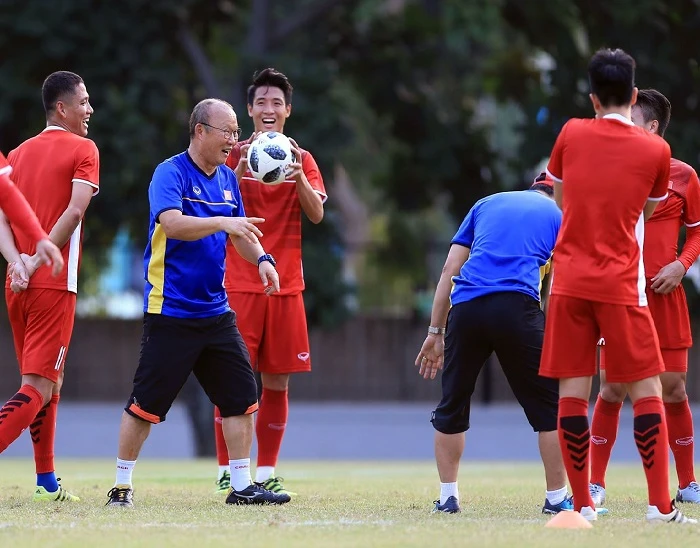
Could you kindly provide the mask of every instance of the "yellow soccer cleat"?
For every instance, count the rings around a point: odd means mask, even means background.
[[[221,478],[216,482],[215,493],[228,495],[231,487],[230,480],[230,472],[227,471],[222,474]]]
[[[55,501],[62,502],[79,502],[80,498],[68,492],[59,484],[58,490],[51,492],[47,491],[43,486],[37,486],[33,496],[33,501],[44,502],[44,501],[49,502]]]
[[[285,479],[281,477],[270,477],[267,481],[262,482],[262,486],[266,489],[274,493],[279,494],[286,494],[290,496],[297,496],[297,493],[290,491],[284,487],[282,483]]]

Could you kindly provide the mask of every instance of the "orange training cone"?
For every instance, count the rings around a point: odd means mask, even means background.
[[[545,527],[553,528],[572,529],[581,529],[592,528],[592,524],[577,511],[562,511],[546,522]]]

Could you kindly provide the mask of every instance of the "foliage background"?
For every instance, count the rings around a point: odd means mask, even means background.
[[[305,226],[306,295],[311,324],[334,325],[354,311],[380,310],[400,314],[422,313],[425,294],[436,281],[451,234],[473,203],[488,193],[525,186],[544,161],[561,126],[571,116],[591,116],[585,74],[588,57],[600,46],[622,47],[637,58],[639,87],[656,87],[670,98],[674,111],[667,137],[676,157],[697,167],[700,162],[699,69],[700,0],[549,0],[545,3],[533,0],[176,0],[101,2],[93,0],[0,0],[0,82],[0,150],[7,152],[44,127],[40,90],[43,79],[54,70],[73,70],[84,77],[95,109],[89,132],[102,151],[101,194],[90,207],[86,222],[84,280],[94,279],[105,264],[106,251],[119,228],[126,228],[138,250],[145,242],[147,219],[146,191],[154,166],[187,146],[186,122],[194,102],[211,95],[231,101],[246,132],[253,128],[245,113],[244,91],[255,69],[273,66],[287,73],[296,88],[287,132],[314,153],[324,173],[329,194],[326,220],[319,226]]]

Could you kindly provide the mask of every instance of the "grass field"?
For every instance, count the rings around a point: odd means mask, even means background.
[[[33,461],[4,459],[0,465],[0,546],[74,547],[111,545],[122,547],[295,546],[314,547],[509,546],[566,547],[581,546],[700,546],[700,526],[647,525],[644,521],[646,491],[640,466],[612,466],[608,480],[609,515],[600,519],[591,530],[572,531],[545,529],[547,518],[540,513],[543,496],[542,469],[536,464],[495,464],[463,463],[460,483],[463,513],[456,515],[431,514],[432,502],[440,489],[433,463],[381,462],[286,462],[281,470],[287,478],[287,485],[300,495],[283,507],[237,507],[224,505],[224,497],[213,493],[213,477],[216,467],[214,461],[139,461],[134,472],[136,509],[105,508],[106,494],[113,482],[113,461],[70,460],[57,462],[65,486],[83,498],[76,504],[38,504],[32,502]],[[687,515],[700,518],[700,507],[685,507]]]

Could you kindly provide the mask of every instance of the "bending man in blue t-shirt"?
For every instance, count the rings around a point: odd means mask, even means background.
[[[442,378],[442,399],[433,414],[432,423],[436,430],[435,453],[441,484],[440,500],[435,502],[435,511],[455,513],[460,511],[457,475],[469,424],[470,402],[479,373],[490,355],[495,352],[511,387],[534,430],[539,433],[539,445],[546,475],[546,496],[542,513],[553,514],[573,508],[566,486],[566,476],[557,436],[558,384],[538,374],[544,331],[544,316],[540,303],[542,280],[547,271],[563,215],[554,201],[552,184],[541,174],[529,190],[497,193],[478,201],[468,213],[453,240],[435,294],[428,334],[415,362],[421,375],[432,380],[445,363]]]
[[[189,121],[190,143],[187,151],[166,160],[156,168],[149,189],[150,219],[149,238],[144,257],[145,280],[143,333],[140,360],[134,377],[133,390],[123,414],[120,430],[115,484],[108,494],[110,506],[133,506],[132,470],[152,424],[162,422],[189,375],[194,374],[211,400],[221,411],[224,436],[228,447],[232,488],[225,502],[231,504],[281,504],[290,501],[289,495],[274,493],[251,481],[250,456],[253,434],[253,414],[258,407],[256,382],[246,347],[240,334],[223,286],[226,245],[229,236],[239,255],[257,266],[267,295],[279,290],[279,279],[272,256],[265,253],[258,239],[263,233],[255,226],[265,219],[246,217],[235,174],[224,163],[240,134],[236,114],[228,103],[215,99],[206,99],[195,106]]]

